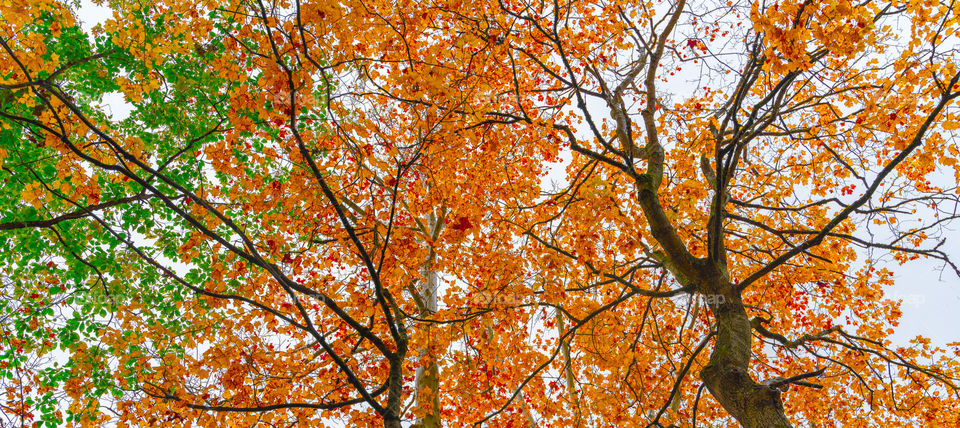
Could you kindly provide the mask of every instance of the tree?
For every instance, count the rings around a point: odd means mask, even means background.
[[[317,425],[337,420],[352,426],[646,426],[739,424],[749,427],[834,424],[939,425],[957,424],[957,356],[920,338],[897,348],[888,338],[900,315],[897,303],[883,298],[898,265],[929,258],[960,276],[942,245],[958,204],[957,98],[960,94],[956,32],[960,6],[951,3],[749,2],[374,2],[167,2],[111,4],[116,15],[87,35],[65,3],[0,4],[0,155],[4,183],[0,237],[3,241],[3,411],[11,424],[138,425]],[[130,116],[111,115],[105,100],[121,94]],[[544,183],[557,164],[567,169],[560,186]]]

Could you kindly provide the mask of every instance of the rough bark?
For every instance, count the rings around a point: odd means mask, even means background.
[[[389,380],[388,399],[383,416],[384,420],[383,424],[384,428],[402,428],[401,419],[400,415],[402,411],[401,407],[402,389],[403,382],[402,375],[402,363],[403,359],[402,356],[395,361],[391,361]]]
[[[784,412],[780,394],[776,389],[757,383],[748,373],[751,351],[752,328],[739,294],[731,293],[710,306],[716,316],[718,328],[715,345],[707,365],[700,373],[701,378],[714,398],[743,426],[749,428],[771,428],[791,426]]]

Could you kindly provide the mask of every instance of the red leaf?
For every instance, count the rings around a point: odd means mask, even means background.
[[[464,231],[472,227],[472,223],[470,221],[468,217],[459,217],[453,225],[449,226],[453,229],[459,231]]]

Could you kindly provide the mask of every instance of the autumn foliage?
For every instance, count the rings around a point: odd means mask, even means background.
[[[480,0],[108,1],[114,16],[85,32],[82,11],[60,0],[0,1],[0,385],[0,426],[526,426],[960,426],[960,347],[938,348],[922,337],[902,344],[889,341],[900,316],[899,303],[886,297],[896,272],[922,259],[960,277],[943,245],[958,214],[960,170],[956,131],[960,126],[960,3],[928,1],[568,1]]]

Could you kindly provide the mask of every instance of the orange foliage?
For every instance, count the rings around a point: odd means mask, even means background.
[[[1,258],[5,304],[0,305],[2,408],[11,424],[154,426],[469,426],[712,426],[737,423],[747,426],[948,426],[958,424],[958,355],[919,339],[899,347],[888,339],[900,315],[899,303],[884,298],[897,268],[921,257],[960,272],[940,246],[958,201],[958,6],[933,2],[653,2],[399,1],[109,2],[115,15],[86,35],[66,2],[0,2],[0,165],[9,188],[0,193],[0,237],[9,253]],[[129,117],[111,116],[103,96],[122,95]]]

